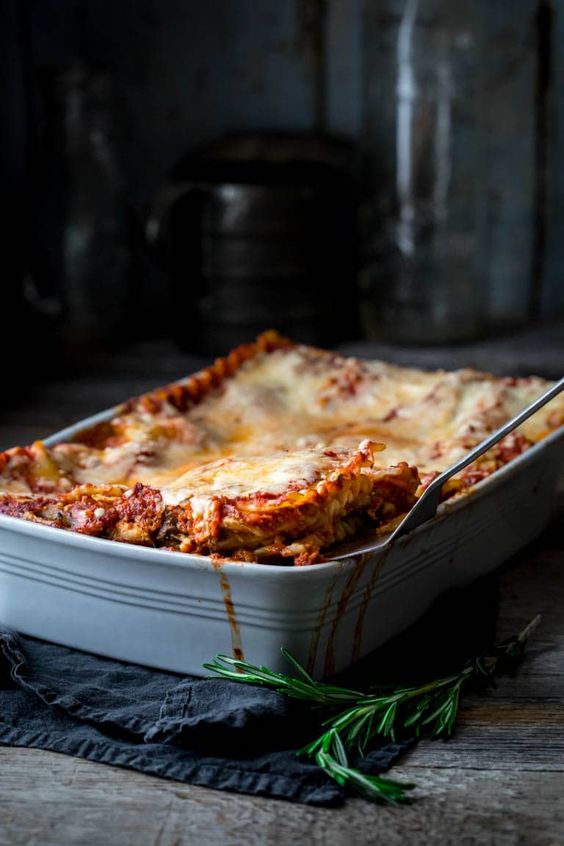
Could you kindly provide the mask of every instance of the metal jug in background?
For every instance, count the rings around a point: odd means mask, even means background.
[[[275,328],[304,342],[329,345],[354,336],[357,331],[355,195],[350,146],[346,141],[302,135],[269,133],[230,137],[181,160],[157,199],[147,225],[147,238],[158,250],[172,277],[174,334],[182,349],[215,354],[224,352],[267,328]]]

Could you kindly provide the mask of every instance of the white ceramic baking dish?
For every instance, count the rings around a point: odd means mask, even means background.
[[[460,586],[493,569],[537,536],[551,517],[564,456],[564,429],[559,430],[474,487],[467,496],[443,504],[435,519],[397,540],[388,550],[345,561],[301,567],[276,566],[237,562],[215,565],[210,558],[118,543],[0,515],[0,621],[23,633],[111,657],[190,674],[202,674],[202,664],[218,653],[233,653],[280,670],[287,669],[278,649],[284,645],[318,678],[343,669],[416,621],[438,595],[450,587]],[[68,439],[80,430],[115,413],[113,409],[63,430],[45,441],[49,444]]]

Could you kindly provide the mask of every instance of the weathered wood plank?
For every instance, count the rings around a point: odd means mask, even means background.
[[[389,844],[425,844],[493,846],[560,846],[564,829],[564,774],[490,770],[458,772],[406,765],[395,769],[396,777],[417,782],[419,802],[401,809],[378,808],[359,800],[351,800],[343,808],[328,810],[291,805],[280,801],[234,795],[179,784],[48,753],[29,750],[0,750],[0,843],[6,846],[65,846],[78,843],[93,846],[120,846],[131,843],[140,846],[187,846],[199,842],[209,846],[228,846],[300,843],[361,846],[383,841]]]

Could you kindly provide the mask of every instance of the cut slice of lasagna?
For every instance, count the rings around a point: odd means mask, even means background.
[[[223,458],[188,471],[173,483],[160,489],[167,511],[167,518],[161,529],[160,538],[181,551],[215,553],[248,560],[272,561],[282,558],[293,558],[296,564],[307,564],[320,560],[320,553],[330,545],[354,534],[364,527],[381,525],[406,511],[414,502],[419,479],[416,470],[404,463],[382,470],[375,463],[375,456],[382,446],[365,440],[355,451],[344,449],[336,450],[319,447],[245,458]]]
[[[314,448],[243,458],[222,458],[188,470],[174,482],[159,489],[139,483],[128,489],[118,485],[79,485],[66,492],[17,493],[0,499],[0,512],[87,534],[121,541],[152,545],[178,551],[225,556],[238,560],[273,562],[291,559],[298,565],[322,561],[322,550],[367,526],[378,526],[402,514],[413,504],[419,480],[416,470],[404,462],[384,470],[375,466],[375,455],[384,447],[366,440],[355,450]]]
[[[292,342],[268,331],[251,344],[244,345],[195,375],[125,402],[111,418],[78,433],[73,440],[46,448],[41,442],[0,453],[0,512],[110,539],[242,560],[316,562],[334,542],[370,527],[383,527],[410,507],[420,480],[422,486],[543,392],[549,384],[540,378],[500,378],[472,370],[431,372],[349,357]],[[564,423],[564,397],[557,398],[443,488],[444,495],[461,494]]]

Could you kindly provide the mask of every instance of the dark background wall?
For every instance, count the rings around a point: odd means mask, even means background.
[[[324,4],[316,0],[210,0],[80,0],[28,0],[29,49],[34,67],[67,62],[79,57],[110,69],[114,74],[127,135],[124,153],[136,202],[147,203],[166,172],[187,149],[210,140],[227,131],[246,129],[329,129],[359,137],[362,129],[361,0],[340,0],[330,3],[325,11],[326,41],[322,57],[319,53],[317,28],[321,23]]]
[[[38,80],[48,67],[62,67],[77,59],[107,69],[111,78],[118,163],[132,209],[141,223],[160,184],[173,164],[187,150],[232,130],[273,129],[313,130],[343,134],[358,143],[364,165],[362,191],[365,204],[383,187],[376,174],[382,172],[380,141],[394,115],[386,106],[386,60],[403,2],[394,0],[171,0],[10,0],[5,4],[4,71],[9,81],[5,103],[7,121],[2,143],[4,181],[15,196],[25,182],[26,158],[35,140],[27,118],[37,107]],[[481,37],[479,83],[482,89],[484,135],[479,152],[483,165],[485,206],[479,247],[487,257],[486,304],[493,326],[511,325],[540,315],[547,319],[564,309],[564,169],[560,163],[564,139],[564,4],[555,0],[476,0],[459,4],[475,13]],[[144,295],[156,306],[165,277],[150,261],[140,263]],[[25,202],[34,202],[32,185]]]

